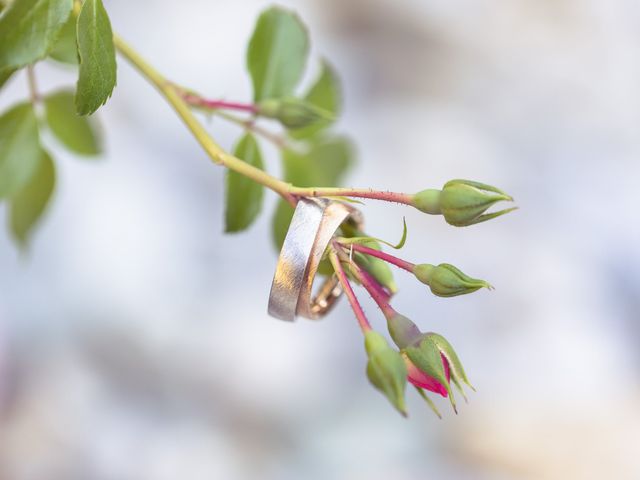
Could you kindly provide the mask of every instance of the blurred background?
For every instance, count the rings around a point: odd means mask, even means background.
[[[268,226],[276,197],[268,194],[264,215],[246,234],[223,236],[223,170],[211,164],[163,100],[124,61],[120,61],[114,98],[99,112],[107,154],[96,160],[80,159],[52,146],[59,161],[59,181],[54,201],[26,256],[20,254],[4,230],[0,235],[0,480],[95,479],[103,480],[234,479],[636,479],[640,478],[640,194],[640,3],[634,0],[588,1],[566,0],[309,0],[280,2],[297,10],[310,28],[313,47],[310,77],[321,55],[330,59],[342,77],[346,111],[338,126],[356,141],[359,160],[346,183],[407,192],[441,186],[448,178],[469,178],[497,185],[513,195],[521,210],[489,223],[458,230],[409,208],[372,202],[363,206],[370,235],[396,239],[406,214],[410,235],[402,256],[410,260],[453,263],[468,274],[489,280],[497,290],[451,299],[432,298],[421,285],[398,271],[397,308],[427,329],[444,334],[456,348],[477,391],[456,417],[440,398],[441,421],[408,389],[410,419],[402,419],[365,380],[363,339],[345,301],[324,321],[284,323],[266,316],[266,303],[276,258]],[[109,1],[105,2],[115,29],[170,78],[215,98],[251,100],[244,58],[246,44],[265,1]],[[40,63],[35,70],[43,92],[74,83],[74,72]],[[26,81],[22,73],[0,94],[2,109],[27,95]],[[209,130],[228,149],[239,136],[240,130],[214,119]],[[364,294],[365,307],[381,330],[384,323]],[[267,149],[269,171],[280,172],[275,150]]]

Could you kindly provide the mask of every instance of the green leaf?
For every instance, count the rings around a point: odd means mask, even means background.
[[[71,13],[73,0],[14,0],[0,18],[0,69],[13,68],[20,68],[45,57],[54,45],[60,31]]]
[[[322,186],[334,186],[338,184],[353,162],[354,150],[350,141],[345,137],[333,137],[320,140],[312,144],[307,152],[301,153],[285,149],[282,153],[282,157],[285,181],[301,187]],[[276,248],[280,249],[293,214],[293,208],[283,200],[280,200],[272,220],[272,238]]]
[[[92,114],[109,99],[116,84],[116,68],[115,49],[113,43],[113,36],[110,22],[101,0],[85,0],[78,18],[77,29],[77,39],[80,62],[79,75],[75,100],[77,111],[80,115]]]
[[[0,87],[1,89],[4,85],[9,79],[12,76],[15,71],[16,70],[8,68],[6,69],[0,70]]]
[[[405,217],[403,217],[403,232],[400,241],[396,244],[389,242],[379,238],[368,236],[356,236],[343,239],[340,243],[347,244],[366,244],[371,241],[378,242],[386,245],[394,249],[401,249],[406,242],[408,232]]]
[[[272,238],[275,249],[279,251],[282,247],[288,228],[293,216],[294,210],[287,202],[282,199],[279,199],[272,220]]]
[[[239,232],[248,228],[258,215],[261,209],[263,196],[263,186],[238,173],[228,170],[226,174],[226,201],[225,224],[225,232]],[[235,147],[234,155],[255,167],[263,169],[263,162],[258,143],[252,134],[246,133]]]
[[[254,96],[255,101],[271,98],[278,98],[292,94],[304,71],[309,48],[308,34],[304,25],[295,13],[279,7],[271,7],[262,13],[258,20],[249,44],[247,54],[247,65],[253,82]]]
[[[78,65],[78,53],[76,29],[76,17],[72,14],[61,30],[58,39],[49,54],[50,57],[60,62],[74,65]]]
[[[22,103],[12,108],[0,117],[0,198],[8,197],[20,190],[26,185],[37,168],[40,158],[40,149],[37,121],[33,107],[30,103]]]
[[[323,59],[320,74],[303,99],[317,107],[331,114],[335,118],[332,120],[322,120],[312,125],[301,128],[289,130],[289,135],[294,138],[300,139],[312,136],[325,129],[332,124],[340,113],[341,103],[341,90],[339,80],[335,71],[327,61]]]
[[[67,147],[76,153],[83,155],[97,155],[101,151],[98,133],[94,125],[94,119],[80,116],[76,112],[74,104],[74,95],[72,91],[65,90],[54,93],[46,97],[44,101],[46,112],[46,120],[51,130],[58,139]]]
[[[54,189],[55,181],[55,168],[52,160],[45,150],[41,150],[37,168],[27,184],[16,194],[10,199],[9,214],[9,221],[12,234],[21,247],[25,247],[34,228],[46,209]]]

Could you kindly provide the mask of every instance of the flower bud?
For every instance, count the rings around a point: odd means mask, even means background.
[[[505,214],[516,208],[503,209],[497,212],[485,214],[486,210],[494,204],[500,201],[513,201],[513,198],[504,192],[492,186],[473,181],[456,179],[446,183],[441,191],[430,189],[416,193],[412,198],[412,205],[423,212],[431,214],[442,214],[448,223],[455,226],[467,226],[486,221]]]
[[[407,416],[404,396],[407,380],[407,372],[405,363],[400,353],[390,347],[382,335],[371,330],[365,333],[365,347],[368,358],[366,373],[369,380],[375,387],[383,393],[392,404],[403,416]]]
[[[419,340],[422,334],[416,324],[407,317],[396,312],[396,313],[389,317],[387,319],[388,330],[394,342],[400,349],[404,349],[416,341]]]
[[[294,129],[305,127],[323,120],[333,120],[334,116],[329,112],[306,101],[295,98],[284,98],[280,99],[270,99],[264,100],[257,105],[257,113],[264,117],[276,119],[287,128]]]
[[[452,265],[444,263],[437,266],[426,264],[419,264],[414,266],[413,273],[419,281],[429,286],[433,294],[443,297],[451,297],[471,293],[483,287],[490,289],[494,288],[489,283],[483,280],[471,278]]]
[[[453,407],[456,408],[455,400],[449,382],[448,374],[449,374],[447,361],[443,358],[438,347],[429,334],[422,334],[415,342],[402,350],[408,358],[422,373],[427,375],[432,381],[429,389],[444,396],[448,396]],[[434,388],[435,384],[444,388],[444,393],[440,390]],[[423,389],[429,387],[420,385]]]
[[[387,318],[389,331],[395,343],[400,349],[400,353],[405,365],[407,380],[419,389],[425,389],[448,398],[456,411],[456,404],[450,384],[451,380],[466,400],[465,394],[462,388],[462,382],[475,390],[468,380],[459,358],[450,343],[443,336],[433,333],[422,333],[410,319],[400,314],[396,313]],[[426,401],[433,407],[427,397]]]

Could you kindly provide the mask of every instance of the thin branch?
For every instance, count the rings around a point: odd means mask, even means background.
[[[354,243],[349,245],[339,244],[344,248],[348,249],[349,248],[361,253],[378,258],[393,265],[412,273],[415,266],[413,263],[404,260],[379,250],[374,249],[360,244]]]
[[[372,328],[355,294],[341,264],[341,262],[335,250],[332,247],[329,252],[329,258],[332,264],[336,274],[342,286],[344,292],[347,297],[357,319],[360,327],[363,332],[366,332],[372,329]]]
[[[41,98],[38,91],[35,73],[33,64],[26,66],[28,86],[30,99],[32,104],[36,104],[40,102]]]

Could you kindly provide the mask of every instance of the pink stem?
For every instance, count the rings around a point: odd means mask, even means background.
[[[229,102],[222,100],[211,100],[195,95],[187,93],[183,93],[183,98],[188,104],[212,109],[226,109],[244,111],[255,114],[258,110],[256,106],[252,104],[247,104],[235,102]]]
[[[412,272],[415,266],[413,263],[406,261],[386,253],[366,246],[354,243],[355,244],[344,245],[343,243],[342,245],[347,248],[351,247],[355,251],[368,255],[376,257],[394,265],[407,271]]]
[[[412,201],[413,195],[402,193],[386,191],[378,191],[373,189],[329,187],[325,188],[321,187],[320,188],[304,189],[305,196],[318,197],[328,197],[337,196],[372,199],[397,203],[401,204],[412,205]]]
[[[362,285],[368,292],[386,317],[392,316],[397,313],[391,306],[389,303],[389,297],[382,288],[369,273],[365,271],[356,264],[353,264],[354,269],[354,273]]]
[[[330,251],[330,259],[336,274],[343,288],[343,290],[348,299],[352,309],[358,321],[360,327],[363,332],[366,332],[373,329],[372,328],[350,284],[338,257],[335,251]]]
[[[387,304],[392,296],[387,291],[370,273],[363,269],[358,266],[359,270],[358,274],[364,278],[365,278],[367,283],[373,287],[377,292],[380,298],[384,299]]]

